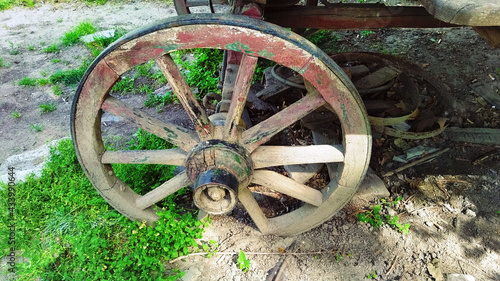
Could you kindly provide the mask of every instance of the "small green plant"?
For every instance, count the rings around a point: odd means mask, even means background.
[[[361,37],[365,38],[370,36],[371,35],[375,33],[374,31],[370,30],[363,30],[360,32],[361,36]]]
[[[128,76],[123,76],[120,81],[116,82],[111,91],[123,94],[134,93],[135,91],[134,81],[133,77],[132,79]]]
[[[163,95],[155,95],[152,93],[148,93],[148,99],[144,101],[144,105],[147,107],[157,107],[164,106],[167,104],[178,101],[177,97],[174,95],[172,91],[168,91]]]
[[[195,87],[199,89],[198,99],[202,99],[208,92],[219,92],[218,88],[220,64],[222,63],[223,53],[221,50],[215,49],[194,49],[174,53],[173,58],[177,64],[181,65],[183,69],[182,72],[187,82],[191,87]],[[182,60],[183,56],[190,53],[194,56],[194,61]]]
[[[0,67],[4,67],[5,66],[4,61],[4,59],[2,58],[0,58]]]
[[[17,47],[15,47],[13,42],[11,41],[9,41],[10,47],[10,49],[9,54],[11,55],[15,55],[19,54],[19,51]]]
[[[51,59],[52,64],[53,63],[57,63],[61,62],[61,59]]]
[[[60,95],[63,93],[62,90],[61,90],[59,85],[54,85],[53,88],[53,93],[55,96],[59,96]]]
[[[375,279],[377,278],[377,274],[376,274],[375,270],[372,270],[372,272],[366,275],[368,276],[365,276],[369,279]]]
[[[80,24],[73,29],[65,33],[62,39],[62,45],[66,47],[70,46],[78,42],[81,37],[87,35],[92,34],[96,32],[96,29],[91,22],[81,22]]]
[[[246,256],[242,249],[241,251],[240,249],[240,253],[237,260],[237,265],[238,263],[239,268],[245,272],[247,272],[250,268],[251,264],[251,260],[246,258]]]
[[[18,84],[19,86],[32,87],[36,85],[37,85],[37,79],[27,78],[29,77],[23,77],[19,82]]]
[[[41,111],[41,113],[47,113],[55,111],[57,108],[57,104],[55,103],[42,103],[44,104],[40,104],[39,107]]]
[[[85,73],[90,63],[86,61],[84,61],[81,66],[77,69],[65,70],[66,71],[59,70],[50,76],[49,81],[53,84],[62,83],[67,86],[71,86],[76,84],[80,82],[81,79]]]
[[[119,38],[125,34],[125,30],[123,28],[119,28],[115,30],[115,35],[109,38],[101,37],[94,37],[94,41],[89,43],[84,44],[91,50],[93,56],[96,57],[108,46]]]
[[[16,110],[14,111],[10,114],[11,117],[16,118],[20,118],[21,116],[21,114]]]
[[[50,84],[50,81],[47,79],[37,79],[37,81],[40,86],[44,86]]]
[[[44,52],[47,53],[58,53],[60,50],[58,45],[57,44],[53,44],[49,46],[44,49]]]
[[[383,206],[396,206],[402,199],[401,195],[395,199],[395,200],[391,202],[387,202],[385,199],[381,199],[381,204],[376,205],[371,211],[363,212],[358,213],[357,216],[358,220],[362,222],[367,223],[371,225],[375,228],[380,227],[385,222],[389,224],[393,228],[405,234],[408,234],[411,225],[408,223],[402,225],[398,222],[399,218],[396,214],[393,218],[388,214],[385,216],[381,215],[380,212]]]
[[[203,251],[207,252],[207,256],[205,257],[209,258],[216,254],[218,250],[218,245],[217,241],[211,240],[209,240],[209,244],[202,244]]]
[[[29,125],[30,131],[31,132],[41,132],[43,130],[44,126],[43,124],[31,124]]]
[[[32,45],[28,45],[28,50],[30,51],[34,51],[35,49],[36,48]]]

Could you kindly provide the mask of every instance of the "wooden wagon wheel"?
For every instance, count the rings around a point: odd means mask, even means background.
[[[153,204],[189,184],[194,186],[194,202],[208,213],[226,213],[231,211],[238,199],[261,232],[267,234],[289,235],[307,231],[328,219],[351,199],[366,171],[371,151],[371,136],[363,104],[353,85],[340,68],[323,52],[303,38],[278,26],[243,16],[202,14],[170,18],[159,24],[141,29],[126,35],[103,52],[90,67],[77,90],[72,110],[72,135],[79,160],[87,176],[101,195],[117,210],[131,219],[153,222],[157,219]],[[194,96],[169,54],[173,51],[193,48],[214,48],[241,52],[242,56],[229,110],[224,116],[208,117]],[[167,78],[180,102],[193,122],[195,131],[153,117],[109,95],[110,90],[122,74],[135,66],[151,59],[155,60]],[[246,130],[239,126],[256,63],[259,56],[295,70],[314,88],[301,99],[265,120]],[[273,136],[322,106],[327,106],[340,118],[343,139],[340,145],[277,146],[265,145]],[[106,151],[101,136],[101,117],[103,110],[127,121],[176,145],[176,149],[143,151]],[[139,195],[117,177],[112,168],[111,163],[144,163],[185,166],[186,170],[144,195]],[[277,165],[337,162],[336,176],[321,190],[314,189],[266,168]],[[283,215],[272,218],[266,217],[248,188],[249,183],[259,184],[305,202],[302,207]]]

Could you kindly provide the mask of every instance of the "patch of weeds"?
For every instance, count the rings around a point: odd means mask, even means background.
[[[154,227],[147,227],[143,222],[133,222],[110,207],[96,191],[86,177],[77,159],[72,140],[63,140],[55,147],[51,147],[49,159],[44,166],[40,179],[31,175],[23,182],[16,183],[16,196],[27,199],[16,201],[15,218],[23,218],[16,221],[16,228],[30,230],[16,237],[16,247],[30,263],[16,263],[16,276],[21,280],[115,280],[118,275],[120,280],[164,280],[166,271],[163,265],[169,260],[199,248],[195,240],[202,238],[203,228],[208,222],[200,222],[191,214],[176,204],[177,200],[185,194],[185,188],[163,200],[163,207],[157,210],[159,219]],[[128,149],[154,149],[171,145],[147,133],[139,131]],[[146,174],[141,171],[131,173],[121,170],[120,178],[126,182],[137,182],[162,181],[170,179],[152,173]],[[0,227],[0,235],[7,235],[11,232],[7,225],[8,211],[7,200],[0,200],[0,209],[2,213]],[[174,269],[167,279],[172,281],[182,277],[184,273]],[[0,244],[5,255],[10,247],[7,239],[1,239]],[[7,198],[8,186],[3,183],[0,192],[0,198]]]
[[[19,82],[18,84],[19,86],[32,87],[36,85],[37,85],[37,79],[27,78],[29,77],[23,77]]]
[[[16,119],[21,117],[21,114],[16,110],[14,111],[9,115],[13,118],[17,118]]]
[[[357,216],[358,220],[369,224],[376,228],[380,227],[384,222],[388,224],[393,228],[405,234],[408,234],[411,225],[408,223],[402,225],[398,222],[400,218],[396,215],[393,217],[388,214],[384,216],[381,213],[382,207],[387,206],[395,206],[401,201],[401,197],[397,197],[393,202],[388,202],[384,199],[381,200],[382,203],[377,205],[370,211],[362,213],[358,213]]]
[[[98,5],[102,5],[106,3],[108,1],[106,0],[85,0],[86,3],[96,4]]]
[[[375,270],[372,270],[372,272],[368,274],[367,274],[366,278],[371,279],[375,279],[377,278],[377,274],[376,274]]]
[[[218,88],[220,64],[222,63],[223,51],[216,49],[193,49],[191,50],[187,50],[180,52],[176,52],[173,56],[176,63],[182,66],[183,70],[181,71],[186,79],[186,81],[191,87],[195,87],[199,89],[199,94],[197,94],[197,99],[202,99],[208,92],[219,92]],[[182,61],[184,55],[188,53],[192,53],[194,57],[193,61],[186,60]]]
[[[41,132],[43,129],[45,125],[41,124],[31,124],[29,125],[30,131],[31,132]]]
[[[35,51],[35,47],[32,45],[28,45],[28,50],[31,51]]]
[[[96,32],[96,29],[91,22],[81,22],[80,24],[73,29],[65,33],[62,39],[62,45],[66,47],[70,46],[78,42],[81,37],[87,35],[92,34]]]
[[[177,97],[174,95],[172,91],[168,91],[163,95],[155,95],[152,93],[148,93],[148,99],[144,101],[144,105],[147,107],[155,107],[155,105],[159,111],[159,107],[164,106],[167,104],[172,103],[178,101]]]
[[[328,52],[339,52],[342,50],[339,46],[339,41],[341,37],[340,35],[337,35],[333,32],[329,30],[319,30],[308,36],[307,39],[313,43],[314,44],[321,47],[324,50]]]
[[[57,21],[57,23],[62,23],[63,21],[62,17],[61,19],[60,17]]]
[[[151,78],[152,74],[152,69],[154,64],[154,60],[151,60],[146,63],[139,65],[136,67],[137,73],[137,75],[149,78]]]
[[[58,85],[54,85],[52,89],[53,89],[53,94],[56,96],[58,96],[62,94],[63,92],[60,88],[60,86]]]
[[[207,256],[205,257],[209,258],[216,254],[218,250],[218,245],[217,241],[211,240],[210,239],[208,245],[206,244],[201,244],[203,251],[207,252]]]
[[[49,46],[44,49],[44,52],[47,53],[58,53],[60,50],[58,45],[57,44],[53,44]]]
[[[365,38],[371,36],[369,35],[375,34],[375,32],[371,30],[362,30],[360,33],[361,37]]]
[[[47,79],[37,79],[37,83],[41,86],[44,86],[50,84],[50,81]]]
[[[126,33],[124,29],[123,28],[119,28],[115,30],[115,32],[114,36],[109,38],[99,37],[94,38],[94,42],[87,43],[85,44],[91,51],[94,57],[96,57],[108,46],[115,41],[121,37]]]
[[[52,64],[53,63],[57,63],[61,62],[61,59],[51,59]]]
[[[140,93],[148,94],[152,94],[154,90],[151,86],[147,84],[143,84],[143,86],[142,84],[139,90]]]
[[[3,67],[7,65],[4,63],[4,59],[2,58],[0,58],[0,67]]]
[[[57,108],[57,104],[55,103],[43,103],[39,105],[39,107],[41,111],[41,113],[47,113],[55,111]]]
[[[124,76],[126,77],[122,77],[120,81],[116,82],[111,91],[114,92],[122,94],[126,94],[135,92],[135,90],[134,79],[132,79],[128,76]]]
[[[9,41],[10,47],[10,49],[9,54],[11,55],[15,55],[19,54],[19,51],[17,47],[15,47],[13,42],[11,41]]]
[[[241,251],[240,249],[240,253],[237,260],[237,264],[241,270],[243,270],[245,273],[250,269],[251,265],[251,260],[246,258],[246,256],[242,249]]]
[[[41,71],[40,74],[44,77],[45,77],[49,74],[45,71]]]
[[[62,83],[67,86],[75,85],[75,84],[79,83],[81,79],[85,73],[87,69],[90,64],[88,61],[84,61],[81,66],[77,69],[67,70],[65,71],[59,70],[50,76],[49,81],[53,84]]]

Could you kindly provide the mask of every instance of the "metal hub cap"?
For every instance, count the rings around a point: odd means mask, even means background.
[[[233,210],[237,201],[238,190],[240,186],[247,186],[253,170],[253,166],[250,158],[247,154],[244,149],[237,145],[226,142],[222,140],[210,140],[201,143],[194,148],[187,157],[187,161],[186,169],[189,179],[194,183],[193,187],[194,191],[193,197],[195,205],[207,213],[217,215],[226,214]]]

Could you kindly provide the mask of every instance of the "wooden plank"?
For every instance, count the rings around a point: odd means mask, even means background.
[[[425,28],[446,27],[455,26],[455,25],[437,20],[422,7],[387,7],[383,5],[375,4],[339,4],[332,5],[328,8],[322,7],[313,7],[295,6],[276,9],[268,8],[265,9],[266,21],[276,24],[283,27],[300,28],[331,29],[364,29],[387,28]]]
[[[201,141],[210,138],[212,129],[212,125],[203,109],[192,92],[190,87],[187,83],[169,54],[167,54],[156,60],[156,62],[169,83],[172,87],[173,91],[183,106],[191,120],[194,122],[195,129]]]
[[[287,177],[272,171],[268,170],[255,170],[251,181],[252,183],[267,187],[273,190],[277,191],[315,206],[320,206],[323,202],[323,195],[320,191],[299,183]]]
[[[142,210],[160,201],[168,196],[185,187],[191,183],[185,171],[183,171],[176,176],[144,195],[136,199],[136,204],[138,208]]]
[[[180,166],[185,166],[186,153],[180,149],[176,148],[177,149],[153,150],[135,150],[113,151],[105,151],[100,159],[103,164],[121,163],[122,164],[158,164]]]
[[[102,103],[102,109],[116,116],[120,117],[157,136],[166,140],[179,147],[185,151],[189,150],[197,144],[197,138],[193,133],[186,129],[175,125],[171,123],[167,123],[155,118],[140,110],[132,108],[128,105],[115,98],[110,96]]]
[[[253,76],[258,59],[259,58],[246,55],[243,55],[238,73],[236,79],[230,107],[227,116],[225,123],[224,134],[225,140],[232,142],[236,141],[237,137],[238,129],[245,106],[247,98],[252,82]]]
[[[279,132],[326,103],[322,96],[316,91],[311,93],[310,93],[303,98],[267,119],[244,132],[242,136],[243,143],[248,152],[251,152],[264,143],[270,140],[273,136]]]
[[[268,167],[285,165],[306,164],[319,163],[342,162],[344,159],[343,149],[342,145],[312,145],[310,146],[261,146],[254,151],[251,156],[254,164],[254,168],[257,169]]]
[[[492,26],[488,27],[474,27],[475,31],[479,33],[487,42],[490,45],[495,48],[500,48],[500,27],[498,26]]]
[[[355,81],[354,84],[358,90],[370,89],[378,87],[383,85],[387,83],[398,76],[401,72],[401,71],[391,66],[387,66],[375,71],[368,75]]]
[[[461,25],[476,26],[500,26],[500,2],[497,0],[420,0],[425,9],[436,18],[449,23]]]

